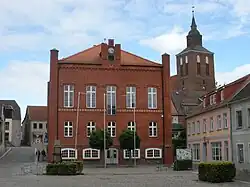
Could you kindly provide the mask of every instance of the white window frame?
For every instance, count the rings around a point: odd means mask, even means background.
[[[200,152],[201,154],[200,149],[200,144],[198,143],[197,143],[193,144],[192,148],[193,146],[192,151],[192,156],[193,154],[192,159],[194,161],[200,161]]]
[[[98,149],[89,148],[85,148],[84,150],[83,148],[82,155],[83,159],[86,160],[96,160],[100,159],[100,150]],[[86,157],[85,155],[86,151],[90,151],[90,155],[92,155],[90,157]],[[97,157],[93,157],[93,151],[97,151]]]
[[[236,143],[236,151],[237,163],[241,163],[245,163],[245,148],[244,143],[238,142],[240,143]],[[242,149],[243,153],[243,162],[240,162],[239,159],[238,145],[243,145],[243,151]]]
[[[213,104],[216,104],[216,94],[213,94],[212,99],[213,97]]]
[[[212,95],[208,98],[210,98],[210,105],[213,105],[213,96]]]
[[[214,121],[213,117],[210,117],[210,132],[213,131],[214,131]]]
[[[148,109],[157,109],[157,88],[155,87],[148,87]],[[151,98],[151,103],[150,101]]]
[[[62,157],[62,160],[70,160],[77,159],[77,149],[71,148],[62,148],[61,150],[61,154],[64,150],[65,151],[69,152],[67,154],[69,155],[66,157]],[[70,151],[74,151],[75,153],[75,157],[70,157]]]
[[[92,132],[96,130],[96,123],[92,121],[89,121],[87,124],[87,130],[86,134],[87,132],[87,137],[91,137],[90,136]],[[90,133],[90,134],[88,133],[89,131]]]
[[[96,108],[96,86],[91,85],[87,85],[89,86],[86,86],[86,108]]]
[[[66,138],[71,137],[69,138],[73,137],[73,122],[71,121],[65,121],[64,124],[64,137],[68,137]],[[70,130],[72,130],[72,134],[70,134]]]
[[[149,137],[157,137],[158,135],[158,126],[156,122],[155,121],[151,121],[149,124]],[[151,132],[153,133],[150,133]]]
[[[242,129],[243,127],[243,113],[241,109],[237,109],[235,112],[236,125],[236,129]],[[241,114],[241,126],[239,126],[238,121],[238,117],[237,113],[240,112]]]
[[[247,128],[250,128],[250,107],[247,107],[246,111],[247,110],[246,112],[247,114]],[[249,156],[250,158],[250,155]]]
[[[107,125],[107,129],[110,134],[111,137],[116,137],[116,122],[112,121],[109,121]],[[113,130],[114,128],[114,132]]]
[[[195,122],[192,122],[192,134],[195,134],[196,133]]]
[[[148,159],[158,159],[162,158],[162,149],[158,148],[149,148],[145,149],[145,158]],[[153,150],[153,157],[148,156],[148,153],[147,155],[148,151],[150,151]],[[160,153],[158,157],[155,156],[155,151],[160,151]]]
[[[198,54],[196,57],[197,63],[200,63],[200,56]]]
[[[129,121],[127,125],[127,129],[133,131],[135,130],[136,132],[136,122],[132,121]],[[134,125],[134,123],[135,123],[135,124]]]
[[[187,128],[188,126],[187,130],[187,134],[190,135],[191,133],[191,124],[189,122],[188,124]]]
[[[136,107],[136,87],[132,86],[128,87],[126,87],[126,108],[131,108],[129,109],[134,108]]]
[[[200,131],[200,121],[198,119],[197,124],[197,132],[199,135]]]
[[[217,129],[220,129],[218,130],[222,129],[221,115],[217,115]]]
[[[206,133],[207,131],[207,119],[203,119],[203,133]]]
[[[106,100],[107,114],[110,115],[115,115],[116,113],[116,90],[117,90],[116,86],[107,86],[106,89]],[[110,109],[109,107],[110,104]]]
[[[64,98],[63,96],[64,100],[63,101],[65,109],[66,108],[70,108],[74,107],[74,85],[70,84],[65,85],[63,86],[64,92]],[[72,104],[71,102],[72,99]]]
[[[134,153],[134,149],[130,151],[132,152],[130,153],[131,157],[127,156],[127,154],[126,153],[130,150],[123,150],[123,158],[126,159],[131,159],[129,158],[136,159],[140,159],[140,149],[135,149],[135,152],[137,152],[137,157],[133,157],[136,156],[132,153]]]
[[[227,113],[223,113],[223,128],[226,129],[228,128],[228,117]]]
[[[180,59],[180,65],[183,65],[183,60],[181,56]]]
[[[223,160],[222,153],[222,142],[211,142],[211,152],[212,150],[211,154],[212,158],[210,158],[214,161],[219,161]],[[217,155],[214,156],[216,157],[217,156],[221,159],[217,160],[213,159],[213,149],[219,149],[218,152],[219,150],[219,154]],[[221,146],[216,146],[219,145]]]

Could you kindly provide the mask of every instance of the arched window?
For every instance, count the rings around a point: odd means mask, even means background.
[[[96,149],[88,148],[84,149],[83,148],[83,153],[82,156],[83,154],[83,159],[100,159],[100,150]]]
[[[91,121],[89,123],[88,121],[87,128],[87,137],[90,137],[91,133],[96,130],[96,126],[95,122]]]
[[[200,63],[200,56],[198,55],[196,56],[197,62],[198,63]]]
[[[77,150],[72,148],[62,148],[61,151],[61,155],[63,160],[66,160],[77,159]]]
[[[159,148],[147,148],[145,151],[145,158],[148,159],[158,159],[162,158],[162,150]]]
[[[209,60],[207,56],[206,57],[206,61],[205,59],[206,63],[206,74],[208,77],[210,73],[209,66]]]

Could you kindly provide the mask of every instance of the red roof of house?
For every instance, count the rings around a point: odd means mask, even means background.
[[[32,121],[47,121],[47,106],[29,106],[28,105],[27,110],[29,117],[29,119]]]

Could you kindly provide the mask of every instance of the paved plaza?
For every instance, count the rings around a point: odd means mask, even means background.
[[[197,175],[193,172],[178,172],[170,170],[165,170],[158,171],[156,167],[121,168],[85,168],[84,171],[85,175],[75,176],[54,176],[36,175],[36,171],[37,167],[35,163],[32,149],[28,148],[13,148],[13,150],[5,157],[0,162],[0,187],[49,187],[53,186],[57,187],[153,187],[201,187],[199,186],[206,187],[245,187],[250,186],[250,184],[243,183],[236,181],[237,182],[218,184],[211,184],[197,181]],[[43,166],[46,164],[40,163],[39,166]]]

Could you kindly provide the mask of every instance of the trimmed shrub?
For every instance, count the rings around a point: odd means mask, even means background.
[[[174,163],[174,167],[172,168],[176,171],[180,171],[193,169],[192,168],[192,160],[176,160]]]
[[[76,163],[72,162],[63,162],[61,163],[52,163],[47,165],[46,170],[46,174],[49,175],[76,175],[78,174],[77,165]]]
[[[200,163],[199,166],[199,180],[203,181],[207,181],[213,183],[230,182],[234,179],[236,174],[236,170],[235,165],[231,162],[209,162],[207,163]]]

